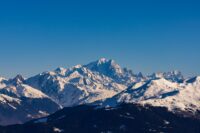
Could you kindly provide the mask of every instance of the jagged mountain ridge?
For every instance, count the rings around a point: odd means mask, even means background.
[[[24,81],[23,77],[19,75],[13,79],[7,80],[3,78],[4,79],[0,81],[0,125],[7,125],[19,123],[23,123],[29,120],[46,116],[62,108],[59,105],[53,101],[50,97],[46,95],[37,89],[34,88],[23,83]]]
[[[180,85],[181,84],[185,84],[191,80],[186,80],[179,71],[175,71],[164,73],[156,73],[149,76],[145,76],[141,73],[135,74],[130,70],[126,68],[122,68],[113,60],[108,60],[104,58],[93,62],[86,65],[79,65],[69,68],[64,68],[60,67],[53,71],[45,72],[39,74],[35,76],[25,79],[19,75],[16,78],[8,80],[4,78],[0,78],[0,92],[2,99],[8,98],[8,101],[11,99],[17,104],[20,101],[26,101],[23,97],[27,97],[31,99],[39,98],[41,101],[44,97],[50,100],[55,105],[53,109],[48,113],[58,110],[58,107],[68,107],[80,105],[85,104],[89,104],[93,103],[97,101],[108,101],[106,99],[112,99],[121,94],[129,90],[130,86],[132,90],[137,89],[154,80],[158,80],[163,79],[167,83]],[[155,96],[153,100],[160,101],[159,96]],[[195,84],[189,88],[196,87],[197,90],[199,86]],[[152,88],[152,90],[158,90],[162,88]],[[163,103],[156,105],[161,107]],[[196,99],[192,99],[193,101],[198,100],[197,96]],[[129,93],[130,96],[134,94]],[[147,96],[144,94],[143,98]],[[128,100],[133,101],[132,98]],[[142,101],[148,101],[146,99]],[[35,114],[40,114],[39,112]],[[167,95],[164,97],[167,98]],[[143,104],[142,102],[138,103]],[[20,106],[15,107],[19,108]]]
[[[147,81],[148,82],[141,84],[137,89],[133,86],[132,86],[111,98],[109,98],[105,100],[96,102],[96,104],[99,104],[104,107],[107,106],[111,107],[115,107],[121,104],[122,103],[135,103],[143,105],[149,105],[159,107],[167,107],[169,111],[177,112],[181,111],[184,112],[188,112],[190,116],[191,115],[195,115],[195,113],[199,111],[200,105],[200,77],[196,77],[189,80],[188,80],[183,83],[172,82],[163,78]]]
[[[155,79],[164,78],[173,82],[177,82],[180,83],[184,82],[185,78],[184,77],[180,71],[174,70],[176,71],[166,72],[161,72],[153,73],[152,75],[146,76],[150,79]]]
[[[102,99],[109,98],[117,94],[127,88],[131,85],[136,83],[143,82],[157,78],[159,77],[154,76],[144,76],[140,73],[134,75],[132,71],[125,68],[121,68],[114,60],[108,60],[103,58],[86,65],[79,65],[69,68],[70,69],[64,68],[59,68],[53,71],[49,72],[45,72],[35,76],[27,79],[26,83],[35,88],[37,88],[55,100],[59,104],[63,106],[73,106],[87,103],[91,103]],[[164,78],[168,79],[174,82],[178,82],[181,80],[174,80],[176,79],[180,79],[180,75],[182,74],[174,72],[170,72],[166,74],[162,74]]]
[[[130,85],[135,82],[143,80],[141,77],[139,78],[136,76],[129,70],[121,68],[115,61],[103,59],[90,63],[87,65],[79,65],[72,67],[68,69],[63,68],[59,68],[53,71],[49,72],[45,72],[30,78],[25,82],[29,85],[39,89],[46,94],[50,96],[54,99],[60,104],[64,106],[73,106],[82,104],[95,102],[95,101],[111,97],[125,89]]]

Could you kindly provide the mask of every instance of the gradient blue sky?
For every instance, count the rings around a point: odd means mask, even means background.
[[[190,0],[186,1],[168,0],[94,0],[75,0],[71,1],[65,0],[8,0],[0,2],[0,76],[12,77],[19,73],[27,77],[41,72],[47,70],[55,69],[59,66],[68,67],[78,64],[85,64],[91,61],[96,60],[101,57],[111,58],[117,61],[120,65],[130,67],[135,73],[140,71],[148,74],[157,71],[181,70],[187,76],[200,75],[200,3],[198,0],[194,1]]]

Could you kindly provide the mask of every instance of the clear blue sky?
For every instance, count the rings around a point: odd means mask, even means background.
[[[178,1],[174,0],[107,0],[41,0],[2,0],[0,3],[0,76],[12,77],[19,73],[27,77],[46,70],[52,70],[59,66],[68,67],[78,64],[84,64],[102,57],[111,58],[115,60],[123,66],[127,66],[135,72],[151,73],[157,71],[168,71],[176,69],[180,70],[186,75],[200,75],[200,2],[190,0],[186,1],[182,0]]]

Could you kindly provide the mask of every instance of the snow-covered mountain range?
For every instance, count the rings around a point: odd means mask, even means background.
[[[5,78],[1,78],[0,81],[0,124],[3,125],[11,124],[22,123],[25,121],[37,118],[43,117],[52,113],[53,113],[59,109],[61,109],[61,107],[51,98],[37,89],[30,86],[26,84],[24,84],[25,80],[22,76],[18,75],[13,79],[6,80]]]
[[[147,81],[147,82],[136,88],[132,86],[111,98],[109,98],[105,100],[99,101],[101,105],[114,107],[120,104],[121,103],[135,103],[143,105],[149,105],[159,107],[167,107],[170,111],[177,112],[179,111],[188,112],[194,113],[200,109],[200,77],[196,77],[191,83],[190,80],[180,84],[178,83],[169,81],[163,78],[154,80]]]
[[[149,104],[147,105],[167,107],[171,111],[179,110],[178,111],[196,112],[200,106],[200,77],[186,78],[178,71],[159,73],[155,73],[151,75],[145,76],[141,73],[135,74],[129,69],[120,67],[114,60],[108,60],[103,58],[86,65],[79,65],[69,68],[58,68],[55,70],[41,73],[35,76],[25,79],[19,75],[12,79],[0,78],[0,124],[9,124],[25,122],[30,119],[48,115],[58,110],[63,107],[69,107],[84,104],[97,104],[101,106],[116,106],[122,103],[138,103],[142,105]]]

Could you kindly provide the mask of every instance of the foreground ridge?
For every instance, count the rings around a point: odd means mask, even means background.
[[[25,133],[29,132],[30,133],[59,133],[57,132],[64,133],[75,133],[86,132],[99,133],[103,132],[106,133],[110,132],[115,133],[152,133],[156,132],[158,133],[162,132],[193,133],[200,133],[200,120],[192,118],[188,118],[181,116],[184,114],[178,115],[174,114],[170,112],[165,108],[148,106],[144,107],[136,104],[123,104],[115,108],[104,108],[98,109],[94,106],[88,106],[84,105],[75,107],[69,107],[57,112],[54,114],[47,117],[31,121],[22,125],[17,125],[5,127],[0,128],[1,131],[5,133],[12,133],[16,132]]]

